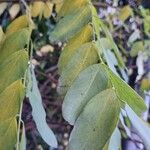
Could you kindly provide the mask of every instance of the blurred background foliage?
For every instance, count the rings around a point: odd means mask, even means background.
[[[65,122],[62,117],[61,109],[62,99],[58,96],[56,88],[58,83],[58,77],[57,64],[59,56],[64,45],[61,42],[56,45],[52,45],[49,40],[50,35],[50,31],[53,29],[56,22],[55,17],[63,4],[63,0],[52,0],[44,2],[40,1],[32,2],[34,1],[18,1],[0,2],[0,33],[3,27],[4,31],[9,24],[17,17],[23,14],[25,14],[27,9],[31,9],[31,15],[36,26],[32,34],[33,52],[33,57],[32,62],[35,66],[36,70],[36,75],[39,82],[39,87],[43,100],[44,107],[47,113],[47,121],[49,125],[55,133],[59,142],[58,150],[63,150],[67,149],[68,139],[72,127]],[[150,1],[146,0],[93,0],[92,2],[97,9],[99,16],[105,23],[108,27],[121,53],[127,68],[127,73],[126,80],[130,86],[140,93],[143,97],[149,109],[150,99],[150,31]],[[23,119],[25,123],[25,127],[27,135],[27,149],[30,150],[36,149],[39,150],[45,149],[44,150],[50,149],[41,139],[36,129],[35,124],[32,118],[31,113],[31,108],[28,100],[25,100],[23,110]],[[122,145],[123,149],[129,150],[134,148],[137,149],[142,149],[142,144],[133,134],[132,139],[126,137],[126,133],[122,130]],[[149,110],[143,114],[143,120],[150,122]],[[128,119],[126,123],[128,126]],[[132,146],[129,147],[130,143]],[[113,59],[112,57],[109,58]]]

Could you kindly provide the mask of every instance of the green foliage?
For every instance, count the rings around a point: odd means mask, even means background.
[[[0,100],[0,114],[1,112],[0,121],[0,149],[6,150],[10,150],[15,148],[17,149],[26,149],[26,145],[25,130],[23,125],[21,139],[20,136],[20,125],[23,121],[21,119],[21,110],[23,100],[26,94],[26,86],[28,87],[32,86],[32,90],[28,89],[28,95],[32,106],[33,112],[33,117],[35,121],[38,130],[42,137],[47,143],[53,147],[57,147],[57,142],[55,137],[53,133],[46,123],[46,115],[44,109],[42,105],[41,97],[38,89],[34,72],[31,73],[33,79],[27,80],[30,76],[28,76],[27,72],[29,57],[28,57],[30,37],[33,25],[31,21],[30,23],[28,17],[24,15],[14,20],[7,28],[4,34],[1,28],[0,37],[1,37],[0,46],[0,53],[1,51],[0,60]],[[7,140],[9,144],[5,144]]]
[[[146,105],[144,103],[142,98],[129,86],[121,79],[117,76],[110,70],[109,69],[109,73],[110,79],[113,85],[120,100],[127,104],[140,116],[142,112],[146,110]]]
[[[84,8],[88,5],[88,1],[86,0],[78,0],[74,1],[70,0],[64,0],[63,3],[64,3],[59,12],[58,13],[58,18],[64,17],[66,15],[73,12],[76,12],[82,8]]]
[[[40,134],[45,142],[49,145],[53,147],[57,147],[57,142],[55,137],[53,133],[49,127],[46,122],[46,114],[44,108],[42,104],[42,99],[38,88],[36,79],[35,74],[33,68],[30,69],[32,70],[28,70],[29,72],[29,78],[28,89],[27,94],[29,98],[30,103],[32,107],[32,115],[34,120],[36,124],[36,126]],[[29,83],[32,83],[32,85],[30,88],[30,84]]]
[[[118,128],[116,128],[113,133],[110,139],[109,146],[109,148],[107,149],[112,150],[116,150],[114,149],[120,150],[121,148],[121,136],[120,132]]]
[[[22,84],[21,80],[18,80],[14,82],[6,88],[5,89],[0,95],[0,111],[1,115],[0,120],[0,148],[6,150],[12,149],[15,145],[17,140],[17,127],[16,116],[19,112],[20,106],[25,94],[24,91],[24,87]],[[8,141],[8,144],[6,144],[6,141]]]
[[[91,25],[88,25],[82,29],[83,30],[79,32],[79,33],[69,40],[67,44],[64,48],[63,52],[62,52],[60,57],[59,60],[58,67],[59,65],[59,73],[61,74],[65,68],[65,67],[73,56],[78,48],[83,44],[87,42],[91,41],[92,37],[92,29]]]
[[[108,89],[101,92],[95,96],[88,102],[83,111],[78,118],[74,126],[74,128],[71,134],[70,140],[69,147],[70,150],[74,150],[78,149],[82,150],[86,149],[87,150],[95,149],[93,150],[99,150],[103,148],[107,142],[115,128],[118,122],[120,109],[119,102],[114,90],[110,89]]]
[[[26,135],[25,131],[24,122],[22,128],[22,133],[21,140],[19,146],[20,150],[26,150],[26,143],[27,145],[26,140]]]
[[[67,42],[60,58],[58,67],[60,75],[58,91],[63,95],[66,94],[64,100],[62,111],[64,117],[70,124],[75,125],[71,133],[69,145],[69,150],[74,150],[76,149],[85,150],[113,149],[112,142],[120,149],[120,133],[117,129],[118,122],[120,113],[120,109],[125,109],[125,104],[127,104],[140,116],[143,111],[147,109],[141,97],[133,90],[121,79],[119,78],[116,67],[117,66],[124,78],[125,76],[125,66],[121,56],[115,43],[105,24],[99,19],[95,9],[90,2],[85,0],[81,1],[76,0],[70,2],[64,1],[63,5],[58,14],[56,25],[50,35],[50,42]],[[132,9],[128,7],[123,10],[121,18],[125,21],[132,14]],[[78,7],[76,12],[75,9],[77,5],[81,5],[82,11],[88,8],[88,11],[84,11],[83,15]],[[92,29],[85,33],[87,27],[83,28],[86,24],[91,24]],[[80,19],[84,19],[79,21],[74,19],[76,16]],[[129,11],[126,17],[124,11]],[[116,138],[119,142],[114,143]],[[87,38],[83,37],[86,33]],[[66,27],[69,23],[70,27]],[[86,1],[88,5],[84,3]]]
[[[18,127],[16,118],[19,113],[21,104],[25,95],[25,88],[22,82],[23,77],[24,78],[27,67],[28,61],[28,53],[24,50],[23,49],[27,43],[29,37],[29,33],[27,29],[19,29],[19,31],[16,27],[16,31],[11,34],[3,34],[3,38],[0,42],[0,53],[1,51],[0,60],[0,111],[1,115],[0,120],[0,149],[6,150],[10,150],[14,148],[17,143],[17,129]],[[12,26],[12,24],[8,27]],[[7,140],[7,145],[6,143]]]
[[[9,118],[11,119],[7,119],[2,122],[0,122],[0,148],[4,150],[11,150],[15,145],[17,141],[16,138],[17,140],[17,123],[15,118]]]
[[[98,150],[100,149],[113,150],[115,144],[115,148],[120,148],[121,135],[118,126],[119,119],[121,109],[125,110],[129,119],[144,142],[145,147],[149,148],[149,127],[143,123],[139,117],[146,107],[141,97],[122,80],[119,76],[118,69],[122,76],[125,77],[125,66],[117,46],[114,42],[112,37],[105,24],[99,18],[95,9],[89,0],[64,0],[61,10],[57,8],[58,14],[56,18],[55,17],[56,24],[54,28],[50,33],[49,41],[53,43],[66,42],[64,49],[60,57],[58,66],[60,74],[58,92],[65,96],[62,110],[65,120],[74,126],[70,137],[69,150]],[[25,149],[26,145],[24,126],[23,126],[21,139],[19,135],[20,131],[21,116],[20,112],[22,101],[26,94],[29,98],[32,108],[32,114],[38,130],[44,141],[52,147],[57,147],[57,142],[53,133],[46,123],[46,114],[42,105],[42,101],[40,93],[38,89],[36,78],[31,64],[27,74],[28,60],[29,44],[32,25],[33,25],[31,19],[24,15],[13,21],[7,28],[5,34],[0,27],[0,73],[0,114],[0,149],[7,150],[14,149],[15,145],[21,149]],[[42,6],[36,3],[33,7],[36,10],[32,10],[32,16],[35,17],[42,14],[46,17],[51,14],[52,9],[46,9],[46,4],[40,2]],[[141,42],[136,42],[132,45],[131,56],[137,56],[139,51],[138,48],[145,51],[145,42],[143,46]],[[134,13],[128,5],[127,7],[123,8],[120,17],[122,21],[127,20]],[[149,18],[145,17],[144,22],[145,33],[149,36],[149,27],[148,29]],[[134,35],[129,39],[129,45],[133,38],[134,40]],[[145,16],[146,11],[141,14]],[[19,119],[15,118],[19,115]],[[7,140],[9,144],[5,144]]]
[[[71,7],[72,10],[76,10],[77,11],[72,11],[70,12],[69,10],[65,12],[64,12],[64,16],[58,19],[58,22],[53,32],[51,32],[49,40],[54,43],[55,42],[63,41],[63,42],[68,40],[68,39],[72,37],[78,32],[89,22],[90,22],[91,18],[91,13],[89,5],[87,1],[86,0],[82,0],[85,1],[83,6],[81,7],[78,6],[78,9],[76,9],[77,7],[74,9]],[[67,8],[71,8],[69,7],[71,6],[67,7],[68,3],[70,5],[68,2],[68,1],[65,1],[63,6],[61,10],[64,11],[63,9],[66,5],[66,11],[67,9]],[[77,3],[75,2],[77,1],[73,2],[72,1],[72,5]],[[66,25],[69,25],[67,28]]]
[[[130,54],[133,58],[134,57],[138,55],[139,51],[144,51],[144,43],[141,41],[137,41],[139,42],[134,42],[131,49]]]
[[[29,36],[30,34],[28,30],[24,28],[24,29],[19,30],[15,32],[10,35],[6,36],[8,35],[4,36],[4,39],[1,41],[0,46],[0,53],[1,51],[0,59],[0,63],[1,63],[5,60],[6,60],[7,57],[16,52],[24,48],[25,46],[28,42]]]
[[[15,117],[19,112],[20,105],[22,100],[23,100],[24,94],[25,94],[24,87],[21,82],[21,80],[16,80],[18,81],[13,82],[11,85],[7,86],[3,92],[1,92],[0,97],[0,114],[1,112],[0,120],[1,122],[7,119]]]
[[[94,64],[98,62],[98,58],[97,49],[94,43],[93,42],[89,42],[82,45],[77,49],[75,53],[68,63],[64,70],[63,71],[59,80],[59,93],[63,95],[67,93],[66,92],[80,72],[90,65]]]
[[[26,70],[27,66],[28,58],[27,52],[23,51],[25,50],[21,50],[17,52],[16,52],[6,59],[0,66],[0,72],[1,70],[0,79],[1,84],[0,87],[0,92],[1,92],[8,86],[15,81],[24,77],[24,74]],[[4,79],[6,78],[7,80]]]
[[[107,87],[108,89],[108,77],[106,72],[102,65],[98,64],[94,64],[96,65],[92,65],[80,73],[79,75],[73,83],[67,93],[65,97],[62,110],[63,112],[63,116],[69,123],[73,125],[81,112],[82,112],[83,109],[93,96],[97,95],[99,92],[105,90]]]
[[[21,16],[17,18],[7,27],[6,32],[7,35],[14,33],[21,29],[28,27],[29,23],[29,19],[28,16],[24,15],[22,16]]]
[[[150,21],[150,10],[148,9],[142,9],[141,7],[141,13],[144,18],[144,31],[147,36],[150,37],[150,25],[149,27]]]
[[[150,132],[150,128],[143,120],[138,117],[137,116],[131,108],[127,105],[126,105],[125,109],[128,116],[138,135],[140,136],[144,143],[146,149],[149,149],[150,145],[150,137],[149,139]]]
[[[133,12],[130,6],[128,5],[126,6],[124,6],[121,10],[119,17],[120,20],[124,21],[128,19],[129,17],[133,15]]]

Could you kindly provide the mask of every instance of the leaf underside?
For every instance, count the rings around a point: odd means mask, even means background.
[[[120,111],[120,108],[117,96],[114,91],[115,90],[109,89],[108,89],[101,92],[91,99],[85,107],[75,123],[73,130],[71,134],[69,145],[69,150],[78,150],[76,149],[83,150],[92,150],[90,149],[98,150],[102,149],[104,147],[117,125]]]
[[[108,86],[108,78],[107,74],[102,65],[98,64],[94,64],[96,65],[92,65],[80,73],[76,80],[74,82],[71,86],[66,95],[62,106],[63,116],[70,124],[74,124],[77,118],[81,112],[84,108],[87,103],[93,96],[97,95],[100,91],[105,90]]]

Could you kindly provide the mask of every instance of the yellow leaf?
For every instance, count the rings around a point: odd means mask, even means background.
[[[119,17],[120,20],[124,21],[129,18],[129,17],[133,15],[133,13],[132,8],[128,5],[126,6],[124,6],[121,10]]]
[[[60,77],[59,82],[58,92],[63,95],[66,94],[66,93],[68,89],[72,84],[74,80],[75,80],[82,70],[83,70],[89,66],[98,62],[99,58],[98,59],[97,49],[94,43],[93,42],[89,42],[89,43],[84,44],[77,49],[73,57],[70,60],[66,67],[63,71]]]
[[[63,5],[58,13],[58,15],[59,17],[64,16],[72,12],[76,11],[82,7],[83,6],[88,5],[88,1],[86,0],[64,0]]]
[[[0,25],[0,43],[3,38],[4,34],[2,27]]]
[[[0,64],[0,93],[11,84],[17,80],[23,78],[26,70],[27,69],[28,61],[28,54],[25,50],[22,50],[18,51],[9,56],[4,62]]]
[[[15,118],[12,118],[5,121],[1,122],[0,123],[0,150],[13,150],[17,141],[17,123]]]
[[[73,56],[77,49],[83,44],[90,41],[91,39],[92,41],[92,33],[93,35],[92,30],[93,30],[90,24],[86,25],[82,30],[83,31],[81,31],[68,41],[67,45],[63,48],[65,49],[63,50],[59,59],[59,60],[58,66],[59,70],[60,75],[64,69],[67,65],[69,61]]]
[[[50,17],[52,13],[53,7],[54,4],[53,4],[48,1],[44,4],[43,16],[46,18],[49,18]]]
[[[0,63],[1,63],[7,59],[8,59],[9,56],[15,52],[21,50],[22,48],[23,50],[26,44],[27,44],[29,40],[30,32],[26,29],[22,29],[16,32],[11,34],[12,35],[7,35],[2,41],[0,44]]]
[[[8,3],[4,2],[2,3],[0,3],[0,16],[1,16],[7,7]]]
[[[55,7],[55,11],[58,13],[63,5],[63,1],[61,2],[56,4]]]
[[[23,99],[25,94],[24,87],[21,80],[18,80],[14,82],[9,86],[1,93],[0,94],[0,122],[4,121],[5,120],[9,119],[16,116],[19,113],[20,105]]]
[[[150,88],[150,80],[145,78],[144,78],[141,83],[141,88],[144,90],[149,90]]]
[[[14,4],[10,7],[9,12],[11,19],[14,19],[16,17],[20,10],[20,5],[18,4]]]
[[[65,0],[50,0],[51,3],[56,4],[61,3]]]
[[[59,20],[54,29],[50,34],[49,40],[53,43],[61,41],[62,42],[66,41],[73,37],[76,34],[81,31],[83,27],[84,27],[90,22],[92,18],[91,17],[91,10],[89,5],[87,5],[89,4],[85,5],[79,9],[74,12],[68,14]]]
[[[40,1],[36,1],[38,2],[34,2],[31,9],[31,13],[32,17],[34,17],[41,16],[43,12],[44,6],[44,2]]]
[[[6,32],[7,36],[9,34],[11,34],[19,30],[28,26],[29,24],[29,20],[27,16],[26,15],[22,15],[24,16],[21,16],[17,18],[7,27]]]

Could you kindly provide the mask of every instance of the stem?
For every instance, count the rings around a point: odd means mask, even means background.
[[[18,128],[17,135],[17,141],[16,150],[19,150],[20,136],[20,130],[22,119],[21,120],[22,112],[23,102],[22,102],[20,107],[19,118]]]
[[[22,119],[22,112],[23,106],[23,102],[22,100],[20,107],[19,115],[18,116],[19,118],[18,123],[17,138],[16,150],[19,150],[20,148],[19,149],[20,145],[20,134],[21,122],[23,122]],[[28,41],[27,49],[29,52],[30,46],[30,40],[32,29],[32,23],[33,23],[31,18],[30,11],[30,10],[25,0],[21,0],[21,1],[24,5],[26,7],[27,13],[29,20],[29,29],[30,33]],[[23,82],[24,87],[26,87],[26,84],[28,72],[27,74],[28,71],[26,70],[24,75]]]

